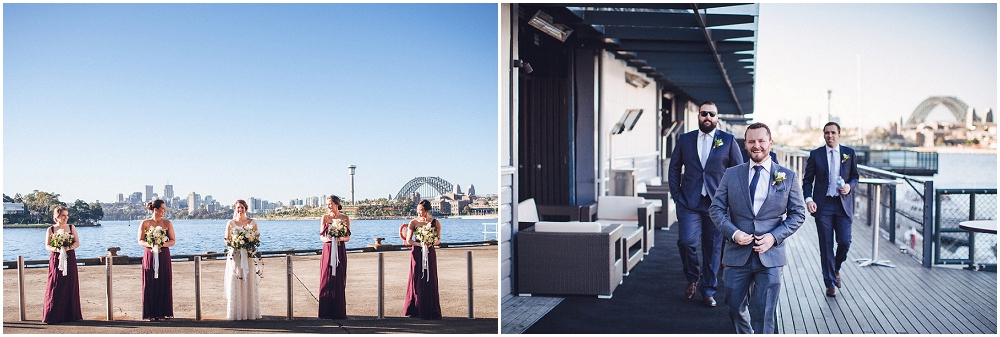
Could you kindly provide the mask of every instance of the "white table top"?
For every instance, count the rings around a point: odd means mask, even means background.
[[[964,221],[959,223],[959,228],[970,231],[984,233],[997,234],[997,220],[973,220],[971,221]]]

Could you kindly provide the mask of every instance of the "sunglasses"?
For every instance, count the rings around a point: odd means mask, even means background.
[[[717,115],[717,112],[711,111],[700,111],[700,116],[705,117],[709,116],[714,117]]]

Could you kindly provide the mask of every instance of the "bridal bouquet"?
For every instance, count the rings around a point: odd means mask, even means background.
[[[67,270],[68,262],[66,254],[66,248],[72,246],[74,240],[73,235],[62,229],[58,229],[56,232],[51,234],[51,239],[49,243],[50,247],[58,248],[60,253],[58,268],[62,273],[63,276],[67,275]]]
[[[247,262],[248,257],[253,258],[257,275],[262,278],[262,273],[260,267],[260,254],[257,249],[260,247],[260,233],[249,224],[245,226],[233,226],[230,232],[229,240],[227,242],[226,252],[232,249],[234,258],[238,256],[239,260],[239,268],[243,273],[237,272],[237,279],[245,279],[249,270]]]
[[[439,238],[436,230],[433,226],[433,221],[425,225],[417,227],[414,232],[414,237],[421,243],[422,253],[421,251],[422,259],[422,268],[421,266],[422,273],[427,281],[429,281],[429,251],[428,246],[432,246]]]
[[[169,238],[167,234],[167,230],[159,226],[148,228],[145,234],[145,242],[150,245],[153,253],[154,273],[154,278],[158,278],[159,262],[159,254],[162,248],[163,244],[167,242]]]
[[[229,241],[227,243],[227,252],[230,248],[235,251],[241,249],[245,249],[251,255],[255,257],[259,257],[259,253],[257,249],[260,245],[260,233],[254,229],[249,225],[241,227],[239,226],[235,226],[231,229]]]
[[[340,219],[333,219],[332,222],[327,224],[327,229],[326,234],[333,238],[345,237],[351,234],[346,222]],[[333,248],[332,255],[330,259],[330,264],[334,276],[336,276],[337,267],[339,264],[339,249],[340,241],[334,238],[333,243]]]

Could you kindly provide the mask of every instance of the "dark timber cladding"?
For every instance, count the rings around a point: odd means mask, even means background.
[[[553,17],[555,23],[572,27],[577,38],[590,38],[598,41],[601,48],[614,52],[616,56],[655,80],[665,89],[697,102],[708,100],[715,102],[720,110],[728,114],[753,114],[756,25],[756,4],[614,4],[603,4],[555,4],[524,8],[534,10],[541,9]],[[532,16],[534,11],[522,15]]]

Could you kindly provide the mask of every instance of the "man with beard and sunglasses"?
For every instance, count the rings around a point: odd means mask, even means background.
[[[671,156],[668,172],[668,181],[671,195],[675,202],[679,229],[679,237],[678,244],[685,277],[688,284],[685,290],[685,296],[690,299],[699,289],[698,283],[701,282],[700,291],[704,305],[710,307],[716,307],[716,302],[713,297],[717,290],[722,247],[722,234],[710,218],[709,211],[713,196],[726,169],[744,162],[738,143],[733,135],[717,129],[718,121],[718,109],[713,102],[707,101],[699,106],[698,129],[680,135]],[[698,260],[696,251],[699,244],[702,248],[702,261]]]

